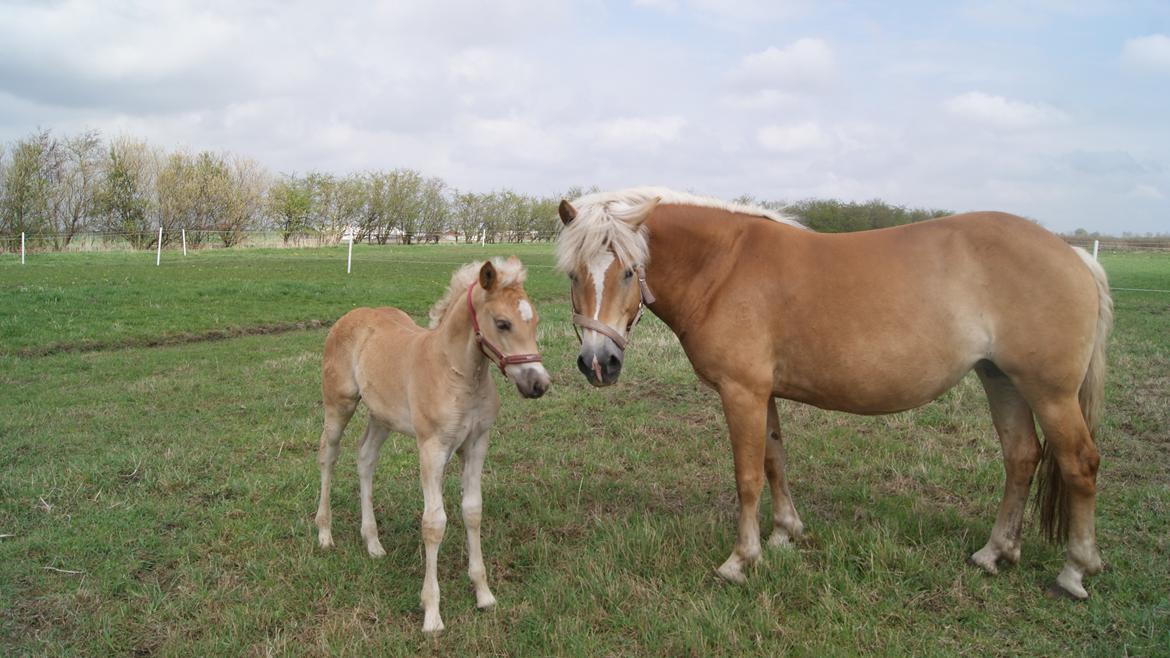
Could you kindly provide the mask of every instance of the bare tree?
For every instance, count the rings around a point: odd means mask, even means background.
[[[312,192],[308,179],[290,175],[274,183],[267,192],[266,207],[268,215],[273,218],[284,243],[287,244],[292,235],[309,230],[312,207]]]
[[[97,131],[90,130],[66,139],[62,144],[63,171],[58,181],[57,190],[58,202],[54,204],[54,227],[63,247],[68,246],[76,234],[88,228],[97,212],[97,201],[101,178],[102,141]]]

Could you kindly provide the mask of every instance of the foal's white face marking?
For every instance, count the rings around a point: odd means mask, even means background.
[[[602,303],[605,284],[605,274],[615,258],[612,252],[606,251],[593,260],[588,267],[595,291],[595,310],[593,319],[598,320]]]
[[[533,310],[527,299],[520,299],[517,305],[517,309],[522,321],[527,322],[531,320],[533,316]]]

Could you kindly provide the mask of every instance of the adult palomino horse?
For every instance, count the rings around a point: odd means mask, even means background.
[[[583,331],[578,367],[594,386],[609,385],[619,378],[626,340],[644,304],[677,335],[698,377],[718,392],[730,432],[739,502],[738,536],[733,553],[717,570],[727,580],[743,582],[744,568],[761,556],[757,508],[766,475],[773,502],[772,546],[783,546],[800,535],[803,527],[789,494],[775,398],[782,397],[829,409],[864,414],[885,414],[913,408],[934,400],[974,368],[985,389],[1005,457],[1006,486],[990,539],[970,560],[994,575],[1000,560],[1017,563],[1026,498],[1037,463],[1044,461],[1038,495],[1042,525],[1050,539],[1068,540],[1068,560],[1056,580],[1057,590],[1076,598],[1088,597],[1081,579],[1102,569],[1094,532],[1095,482],[1099,459],[1092,432],[1102,399],[1105,341],[1112,324],[1112,304],[1104,271],[1091,257],[1030,222],[1004,213],[970,213],[892,228],[848,234],[820,234],[769,211],[653,188],[590,195],[559,207],[564,227],[557,246],[558,267],[570,276],[575,321]],[[1036,420],[1046,437],[1044,449],[1036,436]]]
[[[446,295],[430,309],[430,330],[419,328],[406,313],[394,308],[358,308],[346,314],[331,328],[324,348],[322,383],[325,417],[318,458],[321,469],[321,494],[316,519],[320,547],[333,547],[329,495],[331,477],[343,431],[361,399],[369,410],[369,423],[360,441],[358,461],[362,521],[361,533],[371,557],[386,555],[378,537],[371,496],[373,473],[381,445],[391,430],[416,437],[420,461],[420,481],[424,499],[422,526],[426,565],[421,597],[425,632],[442,631],[437,576],[437,554],[446,526],[441,484],[444,469],[453,452],[459,452],[462,462],[462,514],[467,533],[469,577],[474,585],[478,608],[491,607],[496,601],[487,583],[480,543],[482,509],[481,475],[488,444],[488,435],[501,403],[489,373],[493,364],[514,381],[521,396],[538,399],[551,383],[537,353],[535,338],[538,318],[523,289],[525,270],[517,259],[467,264],[453,274]]]

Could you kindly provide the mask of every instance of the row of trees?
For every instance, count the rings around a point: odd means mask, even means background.
[[[45,130],[0,148],[0,243],[26,232],[50,248],[63,249],[80,233],[98,232],[117,236],[137,248],[153,248],[162,226],[164,242],[174,240],[184,228],[189,246],[215,240],[227,247],[241,243],[250,231],[276,231],[286,243],[295,236],[314,235],[324,242],[338,242],[347,230],[355,230],[357,239],[376,243],[436,241],[445,235],[464,241],[478,240],[518,242],[551,238],[559,228],[555,206],[560,197],[574,198],[583,191],[577,188],[555,196],[532,196],[509,191],[479,193],[452,189],[443,180],[408,169],[337,175],[322,172],[275,176],[254,160],[225,153],[166,151],[141,140],[123,138],[106,141],[95,131],[60,138]],[[765,206],[799,217],[814,230],[826,232],[854,231],[898,225],[948,214],[945,210],[903,208],[875,200],[863,203],[811,199],[791,204],[741,197],[736,201]]]
[[[0,148],[0,239],[28,233],[51,248],[64,249],[78,234],[95,232],[118,236],[136,248],[154,247],[161,226],[165,243],[178,238],[180,228],[186,231],[189,246],[213,239],[228,247],[242,242],[249,231],[277,231],[287,243],[293,236],[311,234],[329,242],[337,242],[347,229],[356,229],[357,239],[380,243],[436,241],[446,233],[463,240],[520,241],[551,237],[557,230],[556,197],[536,197],[508,191],[478,193],[455,190],[439,179],[408,169],[338,175],[320,172],[275,176],[253,159],[215,152],[164,151],[141,140],[126,138],[104,141],[96,131],[60,138],[45,130]]]

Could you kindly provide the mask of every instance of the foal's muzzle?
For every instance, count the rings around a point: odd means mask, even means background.
[[[584,344],[577,360],[578,368],[591,384],[598,387],[606,386],[616,383],[621,373],[623,354],[608,340],[603,340],[597,348]]]
[[[523,397],[531,399],[540,398],[551,386],[550,376],[540,363],[531,363],[509,367],[507,373],[514,381],[518,391]]]

